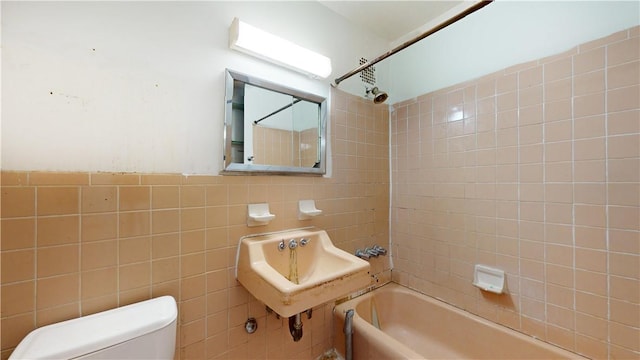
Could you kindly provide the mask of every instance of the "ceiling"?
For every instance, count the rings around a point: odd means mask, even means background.
[[[398,42],[399,40],[421,28],[426,24],[433,21],[442,16],[453,8],[462,4],[465,1],[431,1],[427,0],[419,1],[380,1],[376,0],[360,1],[341,1],[319,0],[320,3],[357,25],[392,43]]]

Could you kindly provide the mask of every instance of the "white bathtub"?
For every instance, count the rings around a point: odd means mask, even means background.
[[[584,359],[583,357],[479,317],[440,301],[394,283],[390,283],[373,291],[336,306],[335,315],[336,319],[335,340],[336,349],[344,356],[344,338],[343,327],[346,311],[354,308],[353,327],[353,359],[561,359]]]

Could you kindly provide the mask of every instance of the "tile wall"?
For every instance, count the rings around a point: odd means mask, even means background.
[[[639,358],[640,350],[640,28],[636,27],[578,46],[560,54],[515,66],[395,105],[392,114],[392,207],[391,234],[394,256],[393,280],[502,324],[592,358]],[[508,293],[501,296],[486,294],[471,285],[476,262],[506,270]]]
[[[318,158],[318,133],[317,128],[313,128],[300,131],[291,131],[260,126],[253,126],[253,141],[254,154],[259,154],[254,156],[253,163],[263,165],[267,164],[271,165],[288,166],[305,166],[312,167]]]
[[[331,348],[332,314],[330,305],[317,307],[311,320],[304,320],[304,337],[295,344],[288,333],[288,321],[265,315],[265,309],[234,278],[236,245],[242,235],[310,226],[326,229],[336,245],[348,251],[375,244],[388,245],[389,187],[388,108],[333,89],[331,117],[333,178],[266,176],[185,176],[174,174],[123,174],[101,173],[1,172],[1,358],[6,359],[17,344],[28,332],[37,327],[166,294],[174,295],[179,304],[179,320],[176,358],[187,359],[273,359],[277,358],[312,359]],[[246,204],[267,202],[277,218],[266,227],[246,227]],[[323,216],[305,221],[297,221],[297,200],[314,199]],[[373,273],[389,272],[388,258],[381,257],[372,261]],[[249,316],[257,317],[259,328],[255,334],[246,335],[243,324]]]

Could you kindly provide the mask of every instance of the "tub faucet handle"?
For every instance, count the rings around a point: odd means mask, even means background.
[[[387,250],[384,248],[378,245],[374,245],[373,247],[374,251],[375,249],[379,255],[385,255],[387,254]]]
[[[379,255],[379,252],[374,248],[365,248],[364,252],[371,256],[376,257],[380,256]]]
[[[357,249],[355,253],[355,257],[356,256],[363,259],[368,260],[370,259],[371,255],[367,253],[361,249]]]

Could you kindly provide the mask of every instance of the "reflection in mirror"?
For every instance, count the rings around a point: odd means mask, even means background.
[[[325,174],[326,98],[288,88],[239,73],[227,70],[227,81],[225,115],[225,169],[222,173],[247,172],[287,174]]]

